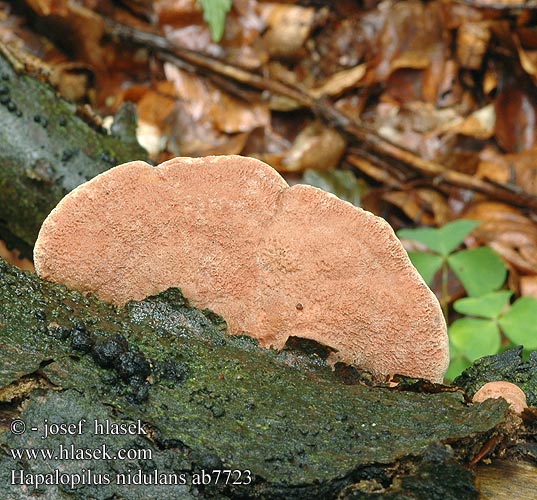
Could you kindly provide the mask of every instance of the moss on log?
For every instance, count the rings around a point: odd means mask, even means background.
[[[135,108],[125,107],[118,116],[110,134],[97,129],[77,114],[75,106],[60,98],[50,86],[39,81],[26,73],[15,71],[10,62],[0,53],[0,159],[2,166],[0,170],[0,236],[30,247],[34,243],[43,220],[64,195],[80,184],[117,164],[137,159],[147,159],[147,153],[137,144],[135,136]]]
[[[6,426],[0,427],[0,497],[5,498],[36,498],[32,486],[11,485],[12,474],[60,473],[81,475],[83,470],[94,473],[92,484],[42,485],[38,491],[52,498],[196,498],[335,498],[338,494],[350,498],[408,498],[432,498],[423,492],[435,491],[443,498],[477,498],[472,474],[462,466],[492,436],[500,432],[506,420],[506,403],[497,399],[470,407],[459,392],[426,394],[346,384],[315,355],[290,351],[279,353],[259,348],[253,339],[227,335],[222,320],[210,312],[192,309],[176,289],[118,309],[22,272],[1,261],[0,266],[0,394],[6,424],[16,417],[39,429],[15,436]],[[41,447],[57,450],[60,445],[92,450],[105,445],[114,452],[120,449],[152,450],[152,457],[123,460],[34,460],[13,457],[12,450]],[[41,439],[45,420],[75,424],[81,420],[118,423],[144,422],[148,435],[95,435],[90,430],[72,435],[56,435]],[[193,484],[196,474],[223,468],[251,472],[251,484],[225,484],[224,480],[207,485]],[[137,486],[117,483],[117,474],[136,474],[184,474],[188,483],[175,485],[153,484]],[[110,474],[110,484],[94,484],[96,475]]]
[[[454,381],[456,385],[462,388],[471,396],[485,384],[489,382],[498,381],[508,381],[518,385],[525,393],[528,405],[537,407],[537,351],[531,352],[527,361],[523,361],[523,348],[520,346],[496,355],[486,356],[477,360],[468,368]]]

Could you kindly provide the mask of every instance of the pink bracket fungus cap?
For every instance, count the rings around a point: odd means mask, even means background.
[[[475,394],[472,398],[473,402],[482,402],[493,397],[494,399],[501,398],[505,399],[509,403],[511,408],[517,413],[521,413],[527,407],[527,403],[525,393],[515,384],[504,381],[495,381],[484,384]]]
[[[401,374],[441,382],[449,361],[446,325],[437,299],[422,280],[390,226],[384,220],[317,188],[301,185],[290,187],[273,168],[260,161],[238,155],[200,158],[175,158],[155,167],[136,161],[117,166],[71,191],[43,222],[34,250],[35,269],[42,278],[97,295],[100,299],[120,306],[131,300],[139,300],[172,287],[179,287],[195,307],[211,309],[224,317],[232,334],[246,333],[258,339],[262,346],[281,349],[290,335],[310,339],[335,349],[337,359],[360,366],[378,376]]]

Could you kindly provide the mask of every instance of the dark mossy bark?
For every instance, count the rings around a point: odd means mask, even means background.
[[[531,352],[527,361],[523,361],[523,348],[520,346],[496,355],[490,356],[486,356],[476,361],[468,368],[454,381],[456,385],[466,390],[469,395],[473,396],[474,393],[486,383],[496,381],[508,381],[518,385],[524,392],[529,406],[537,406],[537,351]]]
[[[146,152],[137,144],[135,136],[135,115],[134,108],[127,106],[119,114],[110,134],[96,128],[79,116],[75,106],[61,99],[50,86],[21,71],[16,71],[0,52],[0,236],[28,249],[34,243],[43,220],[64,195],[80,184],[115,165],[131,160],[148,158]]]
[[[501,434],[506,421],[506,404],[498,399],[474,406],[465,403],[462,393],[444,392],[429,394],[345,384],[317,355],[290,351],[279,353],[259,348],[252,339],[227,335],[223,321],[212,313],[191,308],[176,289],[117,309],[0,263],[0,398],[5,425],[0,428],[0,498],[38,498],[31,486],[11,485],[12,474],[61,473],[71,475],[89,471],[95,476],[71,489],[68,485],[43,485],[39,490],[50,498],[258,498],[334,498],[339,494],[349,498],[428,498],[426,491],[437,491],[437,498],[477,498],[472,474],[463,466],[491,437]],[[127,460],[74,460],[13,458],[11,450],[40,447],[58,450],[60,445],[92,450],[105,445],[112,451],[122,448],[151,450],[152,456]],[[191,484],[196,473],[223,468],[251,472],[252,484]],[[94,420],[116,423],[144,421],[149,435],[94,436],[89,427]],[[184,485],[117,485],[117,475],[128,473],[182,475],[189,481]],[[74,423],[86,418],[88,426],[82,434],[42,437],[44,421]],[[8,427],[14,417],[38,428],[15,436]],[[93,484],[107,473],[111,484]]]

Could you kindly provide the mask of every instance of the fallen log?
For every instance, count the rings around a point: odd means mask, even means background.
[[[478,498],[473,475],[466,465],[490,442],[500,443],[513,434],[511,418],[504,400],[490,400],[478,405],[469,405],[462,393],[436,386],[437,393],[425,393],[356,384],[351,367],[329,370],[321,355],[287,349],[279,353],[259,348],[251,338],[227,335],[223,321],[210,312],[191,308],[176,288],[118,309],[18,270],[2,261],[0,265],[0,422],[0,496],[7,499],[34,498],[44,493],[52,498],[276,498],[378,498],[426,497]],[[52,456],[28,456],[24,450],[52,450]],[[120,460],[120,450],[129,450],[130,455]],[[220,471],[231,471],[227,481]]]
[[[24,65],[18,65],[14,55],[11,60],[5,59],[10,50],[3,47],[0,54],[0,156],[2,167],[0,171],[0,237],[15,245],[28,255],[44,219],[63,196],[80,184],[119,163],[137,159],[147,159],[147,152],[135,141],[136,119],[134,108],[130,105],[119,111],[110,133],[85,118],[83,110],[59,97],[51,86],[26,73]]]

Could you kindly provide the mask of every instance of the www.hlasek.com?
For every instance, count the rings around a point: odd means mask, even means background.
[[[117,485],[214,485],[218,484],[235,485],[249,485],[252,481],[250,470],[222,469],[200,470],[196,472],[168,472],[156,470],[134,470],[130,468],[120,472],[102,472],[101,466],[98,473],[87,467],[87,461],[96,460],[128,460],[131,467],[133,461],[140,461],[144,464],[153,459],[153,450],[149,448],[121,448],[113,451],[105,442],[94,448],[80,447],[73,443],[67,444],[60,443],[54,447],[29,447],[11,448],[10,453],[13,460],[18,463],[29,463],[38,461],[47,462],[47,472],[37,472],[31,465],[28,470],[15,468],[11,470],[11,485],[39,487],[45,485],[62,485],[73,489],[81,486],[94,485],[108,485],[113,483]],[[16,436],[21,436],[26,433],[34,433],[43,441],[55,436],[78,436],[88,433],[97,436],[147,436],[147,430],[141,421],[115,423],[107,419],[87,421],[83,419],[70,423],[54,423],[44,419],[41,425],[29,427],[23,419],[14,419],[10,426],[11,433]],[[84,461],[85,467],[73,472],[71,467],[61,467],[67,461]],[[50,467],[56,462],[57,468]]]

